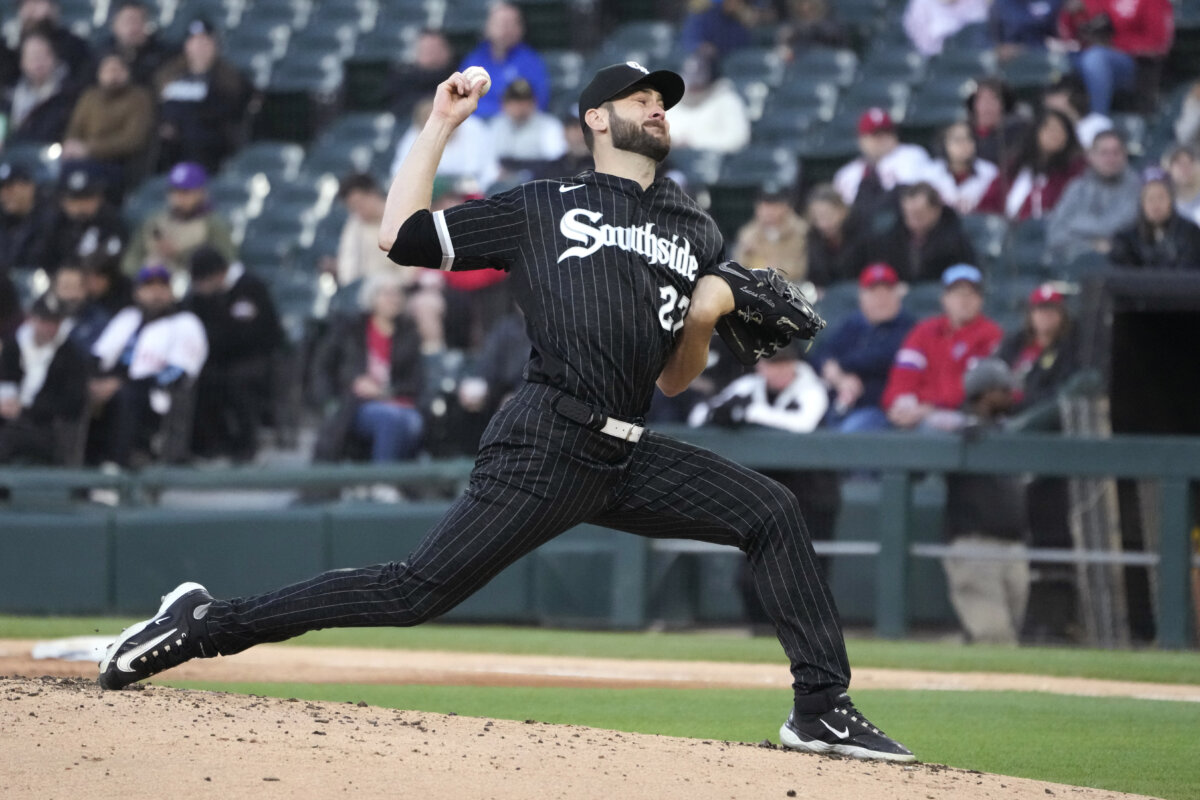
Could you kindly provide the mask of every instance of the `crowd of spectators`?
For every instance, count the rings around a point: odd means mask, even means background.
[[[521,7],[503,1],[489,6],[476,46],[459,48],[437,27],[415,30],[405,56],[390,65],[387,107],[397,121],[389,170],[343,172],[334,203],[346,212],[334,248],[315,259],[311,279],[338,287],[328,316],[308,321],[302,342],[284,332],[274,278],[241,261],[239,227],[219,209],[212,193],[226,163],[246,145],[261,98],[243,61],[226,56],[219,20],[189,16],[163,35],[155,3],[122,0],[89,40],[72,33],[56,0],[21,0],[0,59],[4,149],[28,155],[32,145],[59,145],[53,178],[38,160],[0,153],[0,387],[4,388],[1,460],[70,461],[61,446],[45,446],[49,420],[80,414],[91,422],[78,458],[127,466],[161,455],[173,404],[185,407],[194,424],[182,426],[186,456],[253,461],[264,424],[280,422],[274,402],[281,351],[300,353],[287,379],[302,383],[318,432],[314,458],[391,460],[472,450],[474,432],[513,386],[528,345],[502,273],[449,274],[394,269],[374,243],[387,181],[429,115],[429,94],[451,69],[485,65],[494,81],[478,112],[457,130],[441,163],[434,202],[446,206],[535,176],[570,174],[590,164],[573,108],[560,102],[549,54],[529,45]],[[828,172],[828,184],[779,174],[763,181],[751,208],[727,234],[730,255],[751,266],[777,266],[821,300],[836,286],[852,287],[858,302],[804,359],[788,355],[787,382],[765,367],[752,382],[723,366],[702,378],[686,406],[658,399],[653,413],[661,420],[768,419],[787,429],[960,429],[971,415],[962,380],[975,361],[998,352],[1013,374],[1013,410],[1050,398],[1074,364],[1063,284],[1030,297],[1026,325],[986,317],[983,298],[993,277],[972,233],[986,216],[1045,223],[1047,264],[1099,254],[1122,266],[1188,268],[1200,267],[1200,90],[1182,97],[1173,142],[1156,172],[1143,172],[1160,154],[1134,153],[1113,117],[1157,95],[1174,28],[1167,1],[910,2],[888,23],[909,36],[912,51],[931,64],[952,46],[989,50],[1002,65],[1035,53],[1064,54],[1074,72],[1016,92],[995,74],[976,74],[955,115],[930,138],[911,135],[901,110],[871,102],[837,109],[853,121],[858,153]],[[831,2],[694,2],[676,19],[671,62],[686,78],[687,93],[669,115],[677,156],[666,165],[690,190],[706,191],[684,155],[733,157],[759,147],[754,123],[764,106],[732,66],[738,53],[759,49],[787,66],[817,51],[868,52],[873,42]],[[61,348],[74,347],[86,366],[85,403],[32,410]],[[11,277],[39,267],[49,280],[40,297],[19,309]],[[166,201],[131,218],[126,200],[148,179],[162,182]],[[909,288],[940,283],[941,315],[909,305]],[[746,396],[764,408],[782,402],[787,417],[736,410]],[[42,445],[12,449],[29,425],[41,426]],[[465,356],[446,390],[447,354]]]

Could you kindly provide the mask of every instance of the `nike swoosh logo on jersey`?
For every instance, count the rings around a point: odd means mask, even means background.
[[[173,628],[157,637],[128,651],[117,659],[117,669],[124,672],[133,672],[132,663],[146,653],[151,651],[161,643],[175,633],[177,629]]]
[[[560,186],[559,189],[560,193],[566,193],[575,190],[579,188],[582,188],[586,185],[580,184],[575,185],[567,186]]]
[[[841,739],[845,739],[849,737],[849,732],[848,725],[844,729],[839,731],[828,724],[824,719],[820,719],[821,724],[825,726],[828,730]]]
[[[193,615],[194,619],[199,620],[203,619],[206,616],[211,603],[206,603],[194,608]]]

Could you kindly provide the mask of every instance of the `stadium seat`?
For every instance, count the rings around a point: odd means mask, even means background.
[[[903,307],[916,317],[922,319],[942,313],[941,303],[942,287],[940,281],[924,281],[911,284],[904,298]]]
[[[564,0],[515,0],[524,17],[525,33],[525,41],[538,50],[563,49],[572,47],[575,43],[575,37],[579,32],[574,24],[575,20],[572,4]]]
[[[800,104],[790,105],[780,104],[775,105],[753,124],[752,131],[753,140],[757,143],[768,146],[782,146],[791,147],[802,137],[823,121],[820,115],[821,111],[810,104]]]
[[[858,309],[858,286],[856,281],[840,281],[825,288],[816,305],[816,309],[827,322],[827,331],[831,331],[843,320],[849,315]]]
[[[257,24],[284,25],[294,29],[302,28],[306,25],[312,6],[311,0],[255,0],[247,5],[242,17],[240,25]]]
[[[148,178],[132,193],[126,196],[121,209],[123,219],[131,229],[136,229],[145,218],[165,205],[166,199],[168,176],[164,174]]]
[[[687,179],[690,185],[707,185],[717,182],[720,174],[721,156],[715,152],[678,148],[671,151],[667,161],[667,169],[675,169],[680,171]]]
[[[1147,149],[1148,127],[1146,118],[1142,114],[1132,113],[1116,113],[1112,115],[1113,127],[1122,134],[1126,141],[1130,158],[1136,160],[1147,155]]]
[[[839,108],[849,115],[860,114],[865,110],[872,107],[880,107],[889,113],[896,124],[902,123],[906,116],[911,90],[909,84],[901,81],[872,80],[864,76],[863,80],[845,89],[839,97]]]
[[[984,295],[984,312],[999,322],[1002,317],[1023,316],[1029,295],[1042,282],[1042,278],[1026,275],[1014,276],[989,276],[986,281]]]
[[[800,172],[803,183],[806,187],[831,181],[836,172],[841,166],[859,155],[857,140],[857,123],[858,113],[837,114],[824,124],[816,127],[795,143],[795,150],[801,165]]]
[[[1036,103],[1046,87],[1055,82],[1070,71],[1070,65],[1064,55],[1042,50],[1026,48],[1009,60],[997,65],[999,74],[1020,99]]]
[[[394,66],[406,60],[421,27],[414,24],[407,27],[378,27],[361,35],[356,39],[354,52],[344,63],[343,88],[343,104],[347,110],[387,110],[392,102],[393,91],[391,74]]]
[[[292,36],[288,47],[288,57],[300,56],[309,61],[318,61],[327,56],[334,56],[340,61],[347,59],[354,53],[358,30],[356,26],[345,24],[318,25],[314,24]]]
[[[796,83],[819,82],[832,82],[841,87],[850,85],[856,78],[859,65],[858,57],[853,50],[840,48],[814,47],[800,52],[786,68],[783,87]]]
[[[947,50],[929,60],[927,77],[974,79],[996,74],[997,69],[996,59],[993,50],[968,50]]]
[[[1066,264],[1055,264],[1050,271],[1052,277],[1077,283],[1081,282],[1090,274],[1108,269],[1111,265],[1107,255],[1096,252],[1089,252],[1081,255]]]
[[[790,187],[795,184],[798,172],[796,157],[793,151],[784,147],[764,148],[748,148],[723,159],[718,180],[709,187],[711,202],[709,212],[729,241],[735,236],[738,228],[752,217],[755,198],[764,185],[771,184]]]
[[[298,145],[290,142],[272,141],[259,141],[248,145],[234,155],[224,166],[224,172],[250,176],[260,172],[272,180],[281,178],[285,180],[295,179],[304,157],[304,149]]]
[[[990,275],[1001,262],[1008,233],[1008,219],[1002,215],[994,214],[967,214],[961,216],[962,225],[973,246],[979,261],[977,265],[986,275]]]
[[[656,21],[646,21],[626,22],[613,31],[607,38],[600,49],[610,54],[628,53],[647,54],[650,62],[644,66],[652,67],[659,62],[666,60],[672,51],[677,38],[675,28],[669,22]]]
[[[583,80],[583,71],[585,60],[579,52],[572,50],[547,50],[541,54],[547,70],[553,91],[570,91],[577,94]]]
[[[773,47],[746,47],[734,51],[725,56],[720,65],[720,74],[736,83],[752,80],[762,81],[772,88],[779,86],[783,80],[785,64]]]
[[[1046,224],[1044,219],[1030,219],[1014,223],[1010,228],[1010,236],[1006,251],[1006,265],[1014,274],[1044,277],[1047,272],[1047,257],[1045,248]]]
[[[974,82],[953,77],[947,78],[938,77],[929,79],[913,90],[903,122],[899,124],[901,137],[904,141],[922,145],[929,149],[933,148],[938,132],[950,123],[965,119],[967,114],[965,99],[974,86]]]
[[[874,45],[863,58],[859,68],[860,81],[864,83],[885,82],[903,82],[911,85],[919,83],[926,77],[927,59],[914,49],[906,42],[898,44],[879,42]]]
[[[378,11],[373,4],[354,2],[322,2],[315,6],[306,26],[305,31],[338,29],[345,26],[351,27],[361,32],[372,28],[378,17]]]

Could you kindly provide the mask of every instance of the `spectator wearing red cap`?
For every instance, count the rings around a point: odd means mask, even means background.
[[[1052,399],[1078,365],[1074,328],[1062,294],[1051,284],[1043,284],[1032,291],[1028,299],[1028,308],[1023,326],[1004,340],[996,355],[1011,367],[1016,384],[1014,394],[1018,411]]]
[[[857,127],[860,156],[837,170],[833,183],[847,204],[863,210],[872,207],[879,196],[897,186],[916,182],[929,170],[929,154],[920,146],[900,143],[893,120],[888,112],[880,108],[870,108],[861,114]]]
[[[954,430],[961,427],[964,401],[963,377],[973,362],[992,354],[1002,339],[1002,329],[983,314],[983,284],[981,271],[969,264],[957,264],[943,272],[942,314],[919,322],[909,333],[898,352],[890,372],[882,403],[890,422],[897,427],[913,429]]]
[[[905,289],[894,269],[886,263],[874,263],[865,268],[858,278],[858,309],[820,339],[812,361],[831,394],[830,410],[822,424],[844,432],[882,430],[890,427],[881,403],[890,368],[905,337],[917,320],[901,306]]]
[[[123,256],[122,267],[130,276],[148,264],[164,265],[174,274],[187,274],[191,255],[202,246],[214,247],[229,263],[238,259],[230,225],[209,205],[208,174],[201,164],[193,162],[181,162],[173,167],[168,175],[167,206],[146,217]]]
[[[1119,232],[1114,239],[1110,259],[1115,266],[1160,269],[1200,269],[1200,227],[1180,215],[1176,206],[1172,185],[1168,176],[1160,170],[1148,170],[1143,177],[1144,183],[1141,189],[1137,222]]]

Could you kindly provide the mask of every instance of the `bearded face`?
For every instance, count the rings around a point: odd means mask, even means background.
[[[614,107],[610,107],[609,117],[613,148],[645,156],[656,162],[662,162],[670,152],[670,136],[664,120],[650,120],[642,124],[630,119],[622,118]],[[655,126],[662,133],[656,134],[646,128]]]

